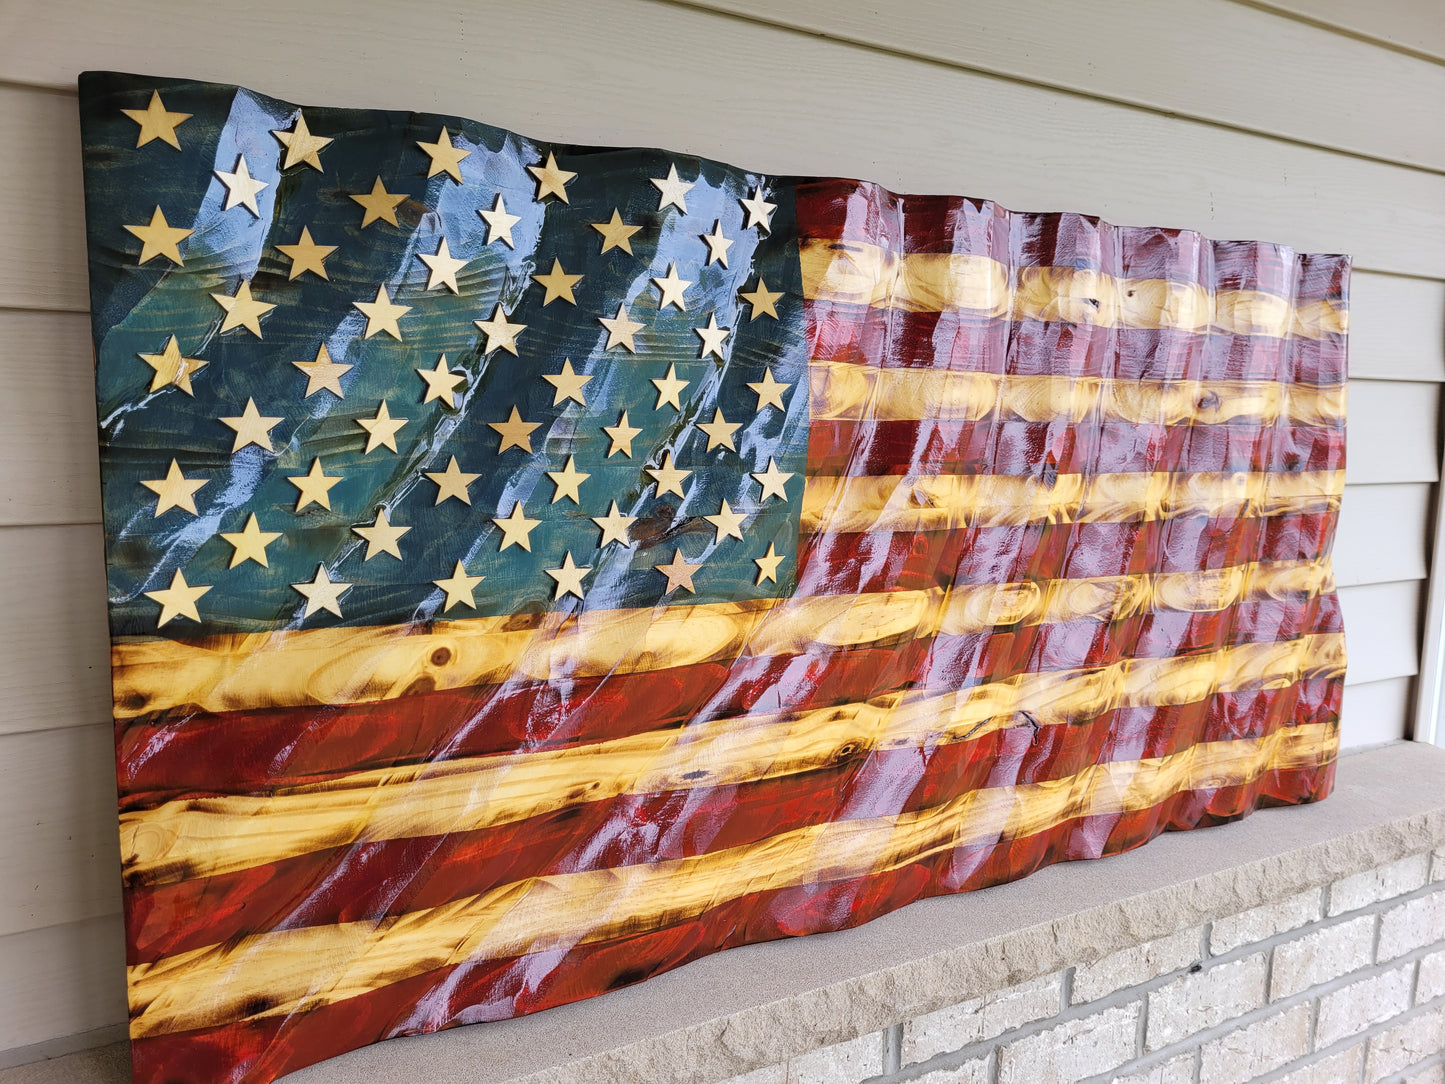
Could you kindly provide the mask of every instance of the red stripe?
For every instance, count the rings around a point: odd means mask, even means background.
[[[1261,806],[1317,801],[1327,796],[1334,781],[1334,761],[1321,767],[1269,772],[1251,785],[1180,794],[1153,808],[1127,814],[1079,818],[1042,833],[988,847],[943,852],[904,868],[855,880],[793,887],[743,896],[676,925],[631,937],[523,957],[476,960],[405,979],[354,998],[299,1013],[133,1041],[133,1069],[135,1084],[170,1084],[176,1080],[264,1084],[304,1066],[386,1038],[437,1031],[450,1026],[523,1015],[633,984],[719,950],[783,937],[855,927],[916,900],[1014,881],[1056,862],[1100,857],[1133,849],[1164,831],[1221,823],[1238,818]],[[254,1013],[270,1007],[258,1002]]]
[[[975,789],[1069,777],[1096,763],[1167,756],[1201,742],[1263,737],[1287,719],[1297,723],[1334,721],[1338,715],[1343,686],[1333,679],[1314,679],[1286,687],[1217,694],[1206,701],[1171,707],[1118,709],[1076,725],[1034,728],[1024,725],[930,748],[846,753],[819,770],[739,785],[617,797],[467,833],[371,842],[319,851],[218,876],[153,886],[133,885],[126,892],[129,964],[141,963],[259,931],[379,918],[438,905],[531,877],[689,857],[751,843],[812,824],[883,816],[931,808]],[[647,825],[671,827],[658,833],[640,830]]]
[[[1227,567],[1255,561],[1307,561],[1329,552],[1338,513],[1295,516],[1232,518],[1183,517],[1170,520],[1117,523],[1036,524],[916,533],[867,532],[810,536],[799,556],[798,595],[830,595],[920,589],[949,584],[985,584],[1132,574],[1186,572]]]
[[[877,244],[897,251],[983,255],[1013,267],[1095,268],[1118,277],[1196,283],[1217,289],[1249,289],[1302,300],[1342,298],[1345,294],[1350,260],[1345,255],[1300,255],[1285,246],[1257,241],[1210,241],[1193,232],[1152,227],[1120,227],[1078,213],[1013,213],[990,201],[951,196],[897,195],[873,183],[830,178],[798,184],[795,201],[801,237]]]
[[[809,431],[808,474],[872,476],[962,473],[1034,477],[1046,466],[1059,473],[1207,472],[1340,470],[1344,468],[1345,438],[1344,428],[1267,426],[1146,426],[1119,422],[1098,426],[1021,422],[874,421],[876,420],[812,420]]]
[[[943,636],[848,650],[819,649],[794,656],[743,656],[731,664],[707,663],[559,684],[541,682],[444,690],[357,705],[270,709],[117,724],[117,765],[122,811],[154,807],[166,801],[224,793],[259,794],[277,787],[304,785],[358,771],[413,762],[530,751],[603,741],[694,722],[772,711],[799,711],[863,701],[900,687],[942,689],[983,684],[1027,670],[1062,670],[1113,663],[1127,657],[1160,658],[1240,643],[1263,642],[1340,629],[1338,601],[1332,594],[1302,606],[1298,600],[1267,600],[1239,605],[1221,613],[1163,613],[1111,623],[1086,620],[965,635]]]
[[[830,301],[806,302],[809,356],[814,360],[900,368],[928,368],[1015,375],[1084,376],[1163,381],[1192,379],[1288,381],[1308,386],[1336,386],[1345,380],[1346,338],[1329,334],[1321,339],[1250,337],[1172,329],[1115,328],[1052,322],[986,319],[963,312],[917,312]]]

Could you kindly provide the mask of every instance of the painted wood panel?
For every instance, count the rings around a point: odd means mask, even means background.
[[[971,0],[967,5],[941,0],[882,6],[861,0],[681,0],[692,5],[843,40],[880,46],[939,62],[1247,129],[1281,135],[1319,145],[1438,169],[1445,166],[1445,127],[1437,123],[1438,102],[1445,100],[1445,67],[1227,0],[1141,4],[1128,0],[1093,0],[1085,18],[1072,0],[1034,0],[1025,16],[1013,0]],[[1331,93],[1318,92],[1327,77]]]
[[[119,877],[109,724],[0,736],[0,823],[10,827],[0,839],[0,859],[6,863],[7,881],[0,884],[0,931],[11,932],[94,915],[117,905]],[[1341,588],[1350,657],[1347,685],[1411,675],[1417,670],[1419,609],[1422,593],[1419,581]]]
[[[65,88],[81,68],[111,66],[230,79],[303,101],[447,110],[553,139],[670,146],[767,170],[864,175],[903,189],[971,192],[1023,208],[1069,207],[1123,222],[1186,225],[1216,236],[1264,236],[1305,248],[1352,251],[1358,267],[1427,277],[1356,273],[1353,311],[1350,473],[1336,553],[1352,653],[1343,724],[1347,747],[1402,736],[1417,668],[1423,562],[1445,351],[1445,177],[1161,115],[1160,108],[1386,157],[1439,155],[1445,134],[1409,95],[1438,77],[1411,60],[1312,28],[1273,27],[1280,40],[1315,41],[1354,90],[1336,131],[1319,130],[1331,104],[1305,81],[1260,104],[1256,124],[1238,111],[1242,98],[1203,94],[1192,56],[1166,52],[1168,8],[1134,15],[1141,28],[1117,43],[1178,78],[1134,91],[1116,80],[1133,77],[1081,49],[1074,94],[966,72],[888,53],[672,5],[618,0],[603,20],[582,0],[536,5],[510,0],[480,8],[429,0],[377,12],[371,30],[331,0],[260,0],[218,34],[213,20],[179,19],[165,0],[103,5],[83,0],[14,0],[0,9],[0,141],[18,151],[0,159],[0,305],[61,312],[0,312],[0,372],[10,393],[0,405],[0,524],[68,524],[0,529],[0,817],[9,882],[0,885],[0,1050],[113,1024],[124,1018],[102,573],[95,473],[77,134],[74,96],[18,85],[29,81]],[[1080,36],[1057,34],[1059,0],[1028,0],[986,45],[948,40],[948,48],[991,48],[997,56],[944,59],[1041,81],[1027,65],[1059,67],[1021,54]],[[1381,37],[1445,33],[1405,0],[1361,8],[1345,0],[1290,0],[1290,5]],[[774,11],[785,22],[840,14],[810,0],[791,0]],[[1261,13],[1209,0],[1197,9],[1243,26]],[[1310,58],[1290,56],[1257,79],[1282,81]],[[712,48],[728,78],[697,75]],[[1147,111],[1088,96],[1139,100]],[[840,15],[868,18],[852,1]]]
[[[100,521],[98,464],[88,318],[82,314],[0,311],[0,377],[12,394],[0,399],[0,525],[60,524]],[[1351,383],[1349,407],[1349,481],[1360,484],[1434,480],[1437,472],[1436,432],[1440,392],[1433,383],[1357,379]],[[1352,345],[1352,366],[1357,375],[1375,370],[1373,359],[1389,360],[1386,346],[1366,344],[1363,352]],[[1392,319],[1388,294],[1366,295],[1366,324]]]

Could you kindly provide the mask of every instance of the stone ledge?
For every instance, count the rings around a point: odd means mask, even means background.
[[[295,1084],[357,1084],[379,1080],[424,1080],[431,1084],[597,1084],[618,1080],[712,1082],[914,1017],[1219,917],[1275,901],[1445,844],[1445,749],[1402,742],[1342,757],[1334,795],[1318,805],[1264,810],[1228,826],[1164,835],[1141,848],[1113,858],[1049,867],[1019,882],[971,893],[922,901],[856,929],[728,950],[627,989],[523,1018],[384,1042],[301,1071],[286,1079]],[[125,1079],[123,1045],[0,1071],[0,1084],[114,1084]]]

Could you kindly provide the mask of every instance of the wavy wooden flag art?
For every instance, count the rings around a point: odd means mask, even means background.
[[[1020,878],[1049,863],[1121,852],[1168,830],[1222,823],[1263,805],[1317,801],[1333,784],[1345,650],[1329,556],[1343,482],[1348,259],[1067,214],[1018,214],[977,198],[898,196],[865,181],[764,176],[688,155],[546,144],[456,116],[299,107],[233,86],[92,72],[80,78],[107,557],[131,1036],[136,1082],[258,1082],[385,1038],[525,1014],[636,982],[728,946],[853,926],[924,897]]]

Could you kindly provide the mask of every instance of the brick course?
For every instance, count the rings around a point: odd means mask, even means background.
[[[1254,908],[1148,940],[1062,972],[1048,974],[903,1020],[888,1030],[822,1048],[727,1084],[1217,1084],[1263,1079],[1268,1084],[1445,1084],[1445,851],[1419,854]]]

